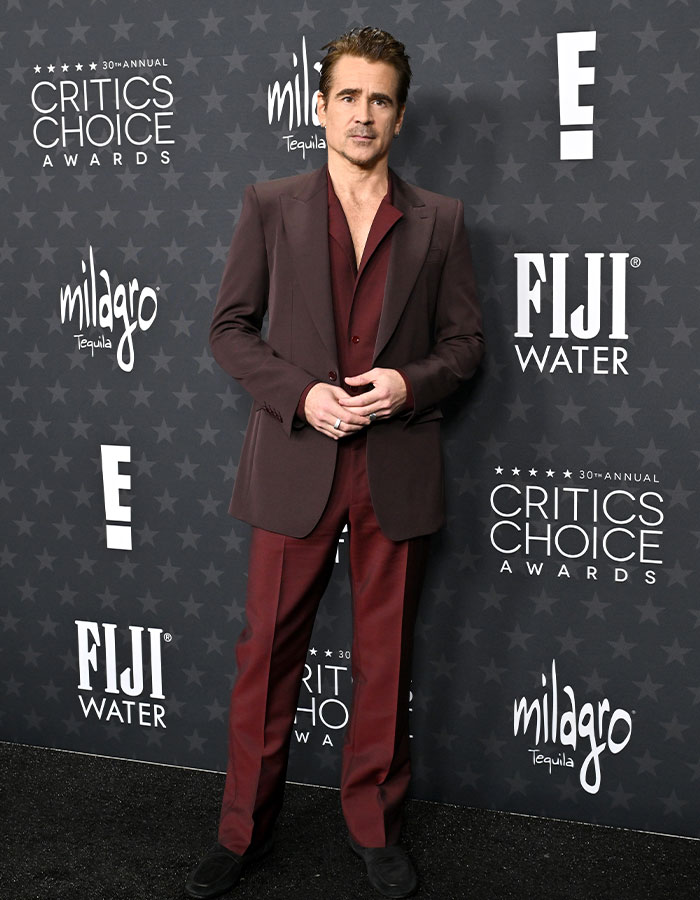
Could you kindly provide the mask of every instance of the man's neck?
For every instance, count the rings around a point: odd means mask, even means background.
[[[339,198],[344,197],[351,198],[359,202],[374,197],[382,197],[387,193],[389,176],[388,162],[386,158],[370,169],[364,169],[351,163],[342,156],[329,155],[328,168],[334,191]]]

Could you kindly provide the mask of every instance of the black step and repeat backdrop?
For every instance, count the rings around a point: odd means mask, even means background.
[[[488,357],[476,380],[447,407],[444,429],[449,519],[435,550],[418,625],[412,708],[415,797],[695,836],[700,795],[700,603],[698,599],[698,252],[698,18],[689,0],[461,0],[352,4],[336,12],[318,3],[157,1],[80,5],[9,0],[3,15],[0,279],[3,304],[3,472],[1,737],[5,740],[215,770],[224,769],[228,696],[235,668],[233,648],[243,622],[248,530],[226,512],[250,401],[215,364],[207,346],[208,324],[245,184],[316,168],[326,157],[313,103],[322,44],[346,28],[374,23],[398,35],[411,53],[415,82],[392,164],[405,179],[463,199],[486,321]],[[335,577],[316,625],[292,743],[291,779],[335,785],[350,693],[350,634],[345,541],[340,541]]]

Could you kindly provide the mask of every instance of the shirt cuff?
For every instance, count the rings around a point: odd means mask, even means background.
[[[305,410],[305,404],[306,398],[312,387],[313,387],[320,382],[317,380],[312,380],[306,387],[302,393],[297,406],[295,415],[301,422],[306,423]]]
[[[402,410],[403,411],[413,410],[414,406],[414,399],[411,385],[406,374],[400,369],[396,369],[402,377],[405,383],[407,395]]]

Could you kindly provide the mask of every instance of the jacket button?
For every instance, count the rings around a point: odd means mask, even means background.
[[[351,338],[353,344],[357,344],[361,341],[360,340],[359,336],[355,335]]]
[[[333,370],[332,370],[328,372],[328,377],[330,381],[335,382],[337,379],[337,372]]]

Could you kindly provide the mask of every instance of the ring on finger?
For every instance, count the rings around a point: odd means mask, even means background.
[[[377,419],[377,413],[373,412],[368,415],[371,424],[372,423]]]
[[[341,418],[337,418],[333,426],[334,429],[338,430],[340,426],[341,422]]]

